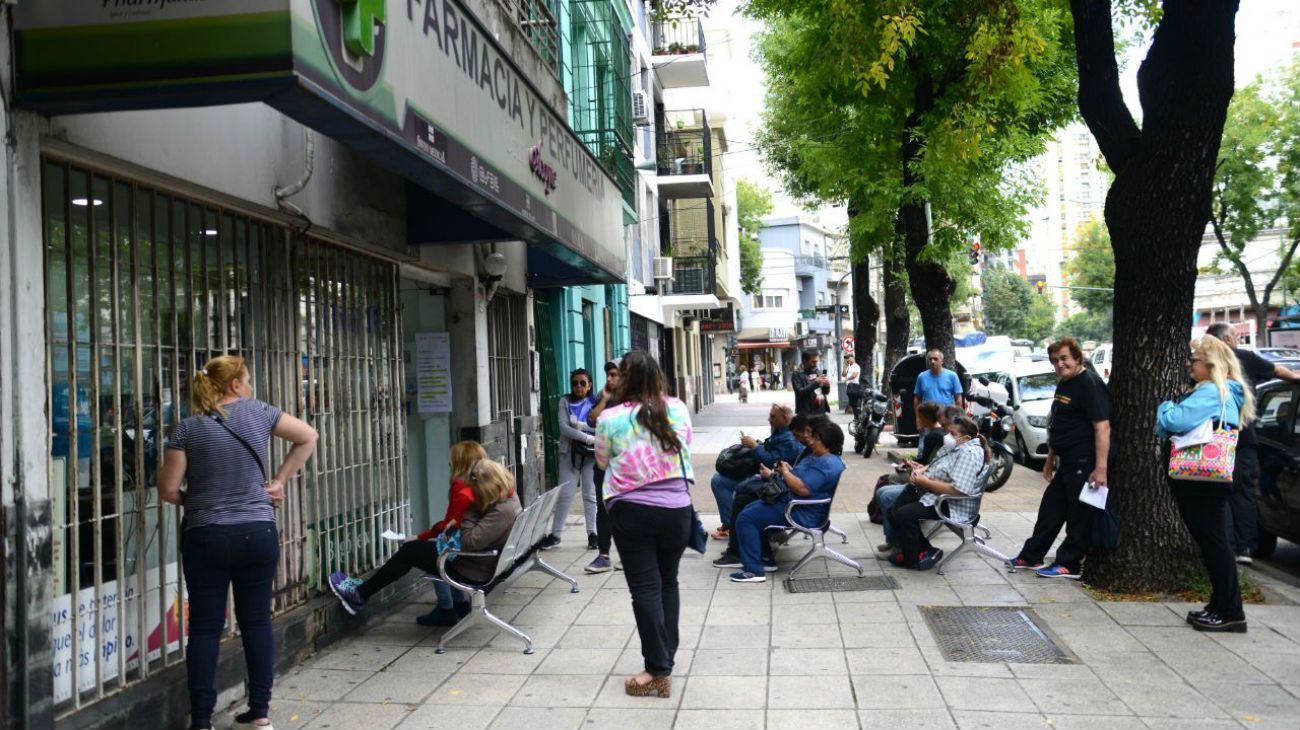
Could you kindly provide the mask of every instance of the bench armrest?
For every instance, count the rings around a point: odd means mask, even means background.
[[[449,549],[438,556],[437,565],[439,575],[441,580],[462,592],[471,593],[478,592],[480,588],[463,584],[449,577],[446,568],[447,561],[454,556],[479,557],[495,557],[499,555],[498,550],[472,552],[455,549]]]
[[[788,501],[785,513],[785,519],[789,525],[794,526],[797,524],[793,519],[792,514],[794,508],[798,506],[808,506],[829,505],[833,500],[833,498],[826,498],[822,499],[795,499]],[[815,529],[823,529],[828,525],[830,521],[828,512],[827,518],[820,527]]]
[[[965,495],[960,497],[944,494],[937,495],[938,498],[934,506],[937,517],[943,523],[953,527],[962,528],[969,526],[970,523],[956,521],[949,518],[944,512],[942,508],[943,504],[947,501],[961,501],[981,498],[983,493],[976,495]]]

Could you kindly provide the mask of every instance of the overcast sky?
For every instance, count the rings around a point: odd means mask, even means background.
[[[776,214],[790,215],[798,212],[799,207],[779,194],[779,185],[772,179],[753,144],[764,103],[764,78],[761,68],[752,59],[753,36],[761,26],[740,16],[736,11],[744,0],[721,0],[705,24],[724,35],[713,42],[709,49],[711,93],[721,92],[730,98],[725,102],[728,113],[726,127],[731,150],[726,163],[730,175],[758,181],[778,193]],[[1295,0],[1242,0],[1237,19],[1236,82],[1240,86],[1284,62],[1300,49],[1300,3]],[[1131,108],[1137,109],[1136,71],[1147,50],[1144,45],[1134,47],[1126,60],[1123,82],[1125,96]],[[843,210],[825,209],[820,214],[823,223],[833,228],[844,223]]]

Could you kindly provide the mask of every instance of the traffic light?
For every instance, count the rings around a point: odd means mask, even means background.
[[[1044,295],[1046,286],[1045,281],[1040,280],[1035,283],[1037,291],[1040,295]]]
[[[971,243],[970,254],[970,262],[973,266],[980,262],[981,250],[981,245],[978,241]]]

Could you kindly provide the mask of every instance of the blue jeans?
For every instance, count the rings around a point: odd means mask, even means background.
[[[723,475],[715,473],[711,481],[711,487],[718,506],[722,527],[730,529],[730,522],[734,505],[735,491],[739,482]]]
[[[252,522],[243,524],[201,526],[185,530],[181,539],[184,575],[187,583],[190,613],[186,663],[191,707],[191,724],[195,727],[209,727],[216,700],[215,682],[221,635],[226,618],[227,593],[233,587],[235,614],[242,640],[248,677],[249,708],[256,716],[265,717],[269,711],[274,669],[274,643],[271,621],[271,597],[279,556],[278,532],[274,522]]]
[[[787,504],[784,500],[769,505],[758,500],[746,506],[737,517],[735,528],[736,537],[744,570],[757,575],[763,574],[763,562],[773,560],[770,542],[761,534],[766,527],[786,524],[785,515]]]
[[[884,532],[885,542],[895,545],[895,536],[894,527],[890,518],[890,511],[907,486],[906,484],[896,485],[884,485],[875,491],[875,496],[877,503],[882,511],[883,519],[882,525]]]

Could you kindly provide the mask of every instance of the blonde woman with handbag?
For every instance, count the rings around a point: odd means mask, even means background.
[[[1195,453],[1213,465],[1199,470],[1188,467],[1192,459],[1187,452],[1174,451],[1171,455],[1169,485],[1185,525],[1198,546],[1212,586],[1211,600],[1204,610],[1189,612],[1186,620],[1194,629],[1204,631],[1246,633],[1247,627],[1239,586],[1236,560],[1228,530],[1228,502],[1232,493],[1230,452],[1235,453],[1236,432],[1254,418],[1254,399],[1242,376],[1238,360],[1232,349],[1216,338],[1207,336],[1192,341],[1192,352],[1188,365],[1195,387],[1177,401],[1165,401],[1157,409],[1157,435],[1166,438],[1201,428],[1208,420],[1216,431],[1214,441],[1186,448],[1201,450]]]

